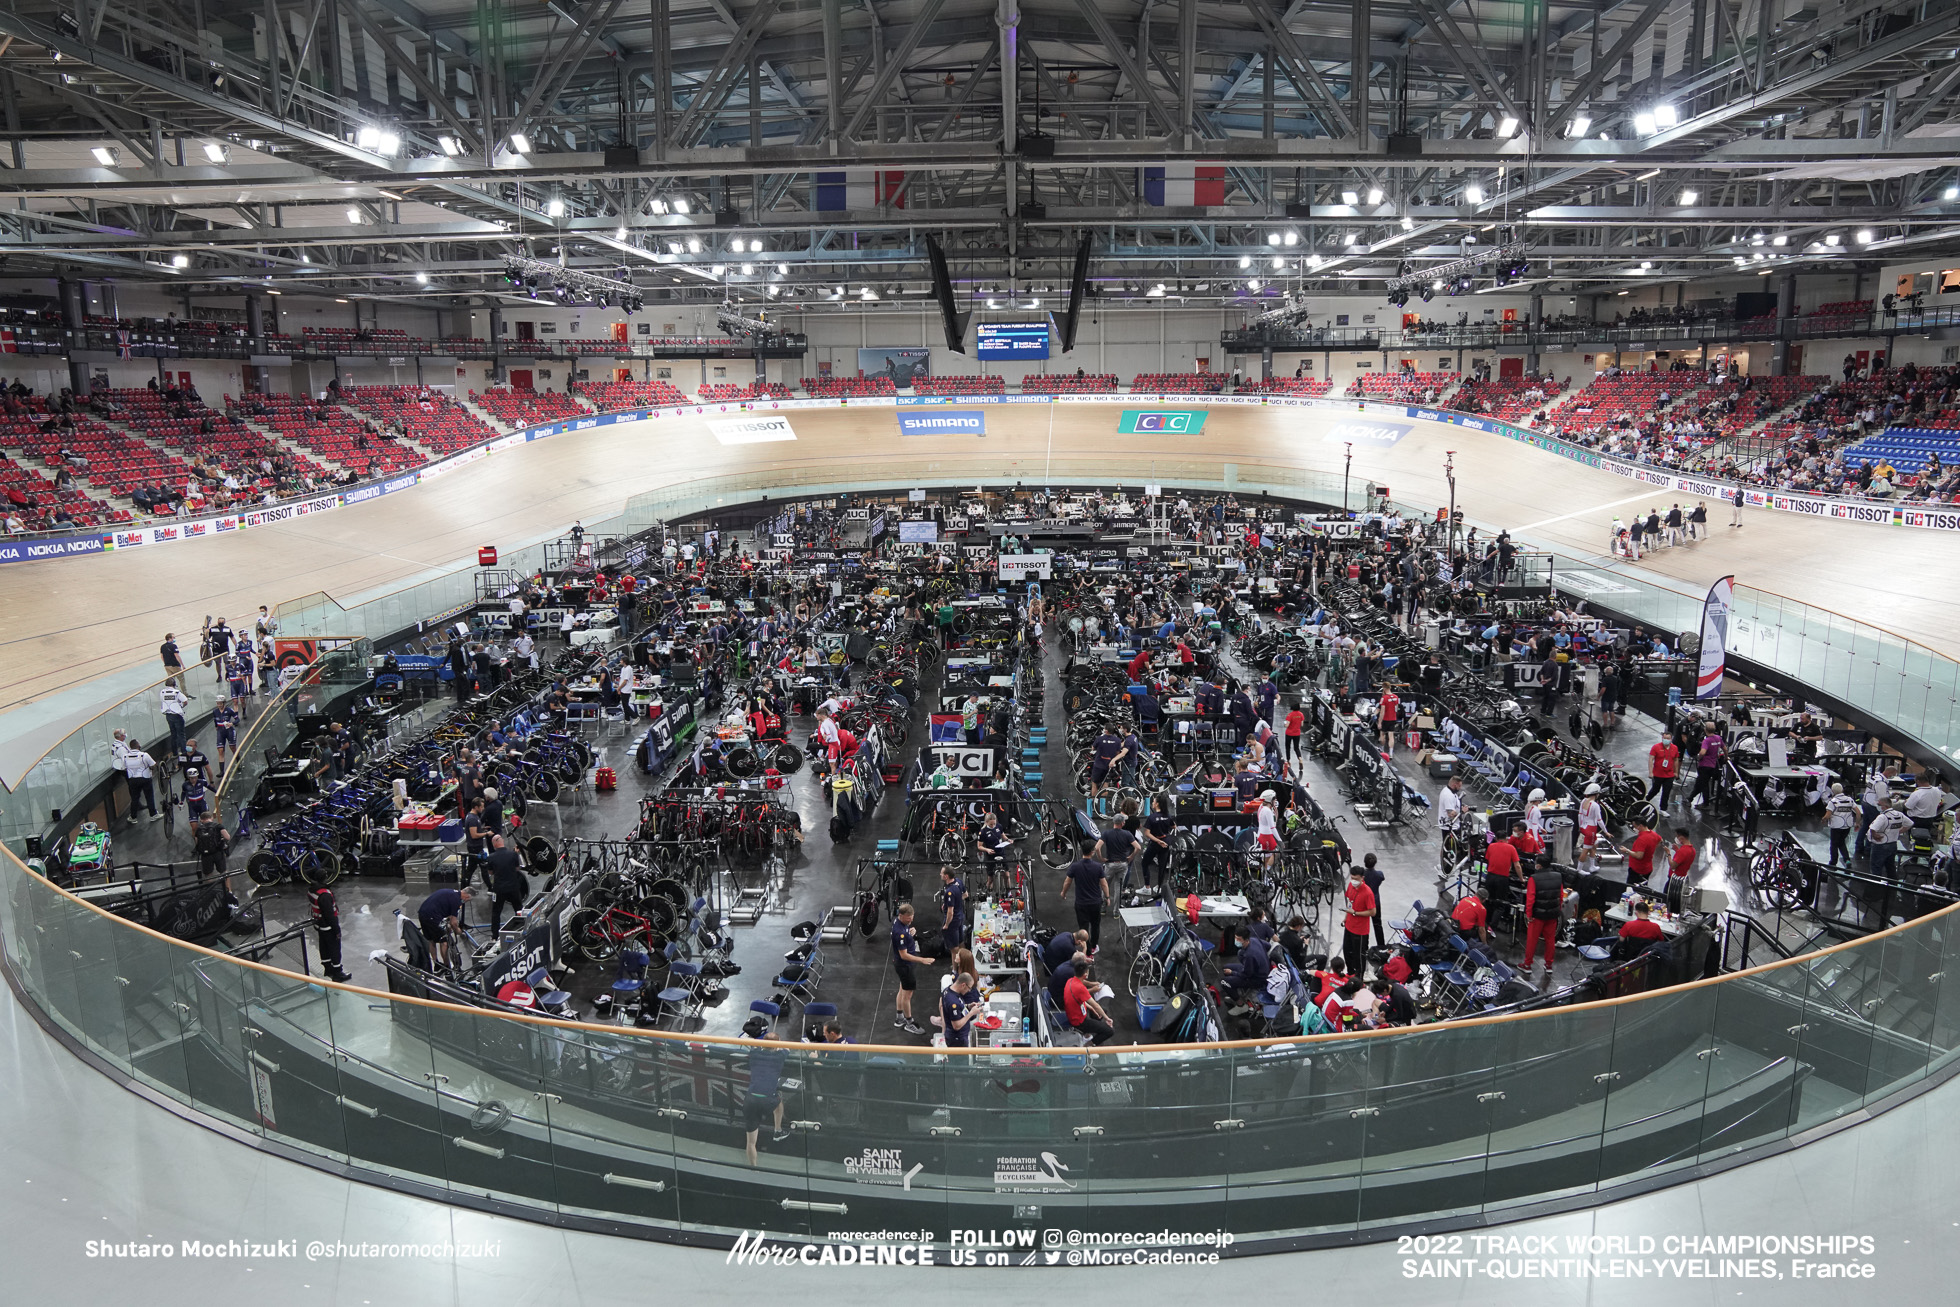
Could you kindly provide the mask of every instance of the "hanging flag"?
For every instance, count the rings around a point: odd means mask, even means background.
[[[814,173],[812,189],[812,209],[819,211],[838,211],[867,209],[880,206],[905,207],[904,187],[906,174],[903,170],[850,169]]]
[[[1224,163],[1200,162],[1167,163],[1160,167],[1143,168],[1142,192],[1145,202],[1153,206],[1188,207],[1224,204],[1225,170]]]
[[[1712,585],[1705,602],[1700,638],[1699,665],[1696,698],[1700,700],[1714,699],[1720,694],[1725,674],[1725,654],[1733,596],[1733,576],[1725,576]]]
[[[118,357],[126,359],[132,357],[130,331],[120,329],[117,333],[118,347]]]

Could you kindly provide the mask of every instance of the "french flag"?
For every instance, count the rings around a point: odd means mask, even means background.
[[[812,208],[817,211],[861,210],[879,206],[905,207],[903,189],[906,175],[905,171],[852,169],[813,174]]]
[[[1176,207],[1215,206],[1224,204],[1225,164],[1201,162],[1167,163],[1160,167],[1144,167],[1142,189],[1145,202],[1153,206]]]

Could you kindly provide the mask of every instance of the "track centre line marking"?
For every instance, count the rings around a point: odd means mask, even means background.
[[[1657,488],[1652,492],[1592,506],[1584,509],[1512,528],[1514,532],[1525,531],[1579,517],[1605,509],[1619,507],[1636,502],[1651,501],[1656,493],[1668,493]]]

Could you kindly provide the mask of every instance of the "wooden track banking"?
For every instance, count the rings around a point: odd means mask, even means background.
[[[1341,476],[1343,447],[1328,429],[1348,413],[1257,407],[1215,407],[1200,437],[1116,433],[1122,404],[985,405],[988,435],[898,436],[892,408],[788,410],[797,441],[722,446],[701,417],[667,418],[596,428],[512,448],[413,489],[348,508],[210,540],[0,568],[0,708],[129,666],[151,662],[166,629],[193,647],[204,614],[240,617],[266,604],[321,591],[340,598],[401,584],[431,569],[458,565],[483,544],[509,545],[612,514],[633,494],[696,478],[764,471],[786,484],[915,479],[921,484],[958,483],[984,461],[992,473],[1039,483],[1050,460],[1067,460],[1077,481],[1083,460],[1103,461],[1105,482],[1175,481],[1174,468],[1238,463],[1242,481],[1257,481],[1259,463]],[[1647,567],[1694,588],[1722,575],[1865,620],[1951,653],[1960,653],[1960,608],[1953,597],[1960,536],[1751,510],[1744,530],[1730,530],[1728,506],[1711,504],[1712,540],[1650,556]],[[1599,555],[1613,516],[1672,502],[1671,496],[1494,435],[1397,417],[1412,429],[1393,447],[1355,446],[1353,484],[1387,483],[1399,501],[1430,505],[1447,502],[1443,451],[1455,450],[1458,504],[1475,521],[1520,529],[1562,555]]]

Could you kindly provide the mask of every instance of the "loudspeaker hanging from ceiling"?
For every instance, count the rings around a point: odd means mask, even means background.
[[[947,348],[952,352],[965,354],[964,340],[971,313],[962,314],[957,311],[947,264],[943,251],[935,238],[927,234],[926,245],[932,277],[933,295],[940,310]]]
[[[1068,302],[1059,329],[1062,354],[1071,352],[1076,339],[1080,312],[1086,296],[1092,237],[1086,232],[1080,240],[1075,258]]]

